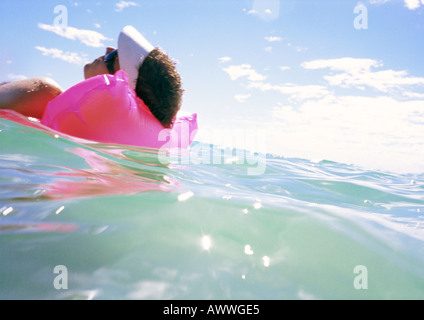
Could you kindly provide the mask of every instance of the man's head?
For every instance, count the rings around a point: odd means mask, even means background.
[[[139,69],[135,90],[137,95],[149,108],[152,113],[161,123],[165,127],[169,128],[172,124],[177,113],[181,106],[182,95],[183,91],[181,88],[181,78],[175,67],[175,64],[161,49],[157,48],[150,52],[144,60]]]
[[[86,79],[98,74],[113,73],[120,69],[127,72],[129,79],[129,86],[134,89],[137,95],[149,108],[152,113],[164,127],[170,127],[180,108],[182,99],[181,79],[176,69],[175,64],[160,48],[154,48],[134,27],[126,26],[119,35],[118,44],[118,48],[116,52],[110,46],[106,51],[106,55],[99,58],[84,67],[84,74]]]

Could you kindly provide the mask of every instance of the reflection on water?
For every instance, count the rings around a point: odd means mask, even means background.
[[[57,222],[54,216],[66,218],[71,210],[63,201],[81,199],[94,199],[100,196],[123,195],[128,196],[146,192],[170,192],[180,184],[169,176],[170,171],[167,166],[158,161],[158,150],[111,144],[103,144],[67,136],[42,126],[36,119],[29,119],[11,111],[0,109],[0,235],[29,235],[73,233],[78,230],[92,235],[103,233],[109,226],[101,222],[88,226],[83,226],[79,223]]]
[[[40,232],[49,232],[62,233],[73,232],[78,229],[78,225],[69,224],[47,223],[37,223],[35,224],[4,224],[0,225],[0,233],[4,233],[10,231],[22,231],[29,232],[27,231]]]
[[[125,146],[103,144],[68,136],[43,126],[37,119],[30,119],[10,110],[0,110],[0,118],[18,123],[32,129],[41,129],[40,134],[47,134],[57,140],[62,137],[82,144],[84,147],[65,148],[65,151],[81,158],[89,165],[89,169],[79,169],[75,167],[48,166],[48,170],[30,170],[28,165],[24,166],[15,166],[24,163],[38,163],[38,157],[24,154],[0,154],[0,158],[9,162],[11,166],[3,170],[13,170],[18,177],[20,172],[29,175],[47,176],[54,177],[52,182],[50,178],[47,184],[39,184],[38,187],[26,185],[26,187],[37,188],[32,197],[28,199],[19,196],[11,197],[15,200],[30,201],[36,198],[43,199],[65,199],[96,196],[125,194],[130,195],[142,192],[153,191],[170,191],[178,183],[163,172],[166,167],[158,159],[158,150]],[[123,160],[124,164],[120,163],[117,159]],[[7,211],[2,212],[5,216]]]
[[[55,174],[56,178],[52,183],[41,187],[48,191],[43,196],[53,199],[62,199],[108,195],[124,194],[129,195],[149,191],[169,191],[177,184],[174,180],[167,176],[153,170],[145,171],[128,166],[120,164],[107,158],[92,150],[83,148],[75,148],[67,151],[76,155],[84,159],[91,168],[82,170],[70,169],[70,172],[59,172]]]

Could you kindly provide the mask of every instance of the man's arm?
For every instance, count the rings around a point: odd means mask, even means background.
[[[26,116],[37,118],[41,118],[48,103],[50,101],[60,94],[62,91],[58,84],[50,78],[34,78],[32,79],[28,79],[7,83],[0,85],[0,109],[10,109],[18,112]]]

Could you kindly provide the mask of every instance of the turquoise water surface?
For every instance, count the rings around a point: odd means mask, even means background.
[[[189,154],[166,156],[152,150],[72,139],[0,118],[0,299],[424,299],[424,174],[402,174],[365,170],[355,166],[327,161],[316,162],[230,150],[195,142]]]

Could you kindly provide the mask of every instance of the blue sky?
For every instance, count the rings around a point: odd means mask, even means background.
[[[126,25],[134,25],[153,45],[161,47],[177,60],[185,91],[183,111],[199,113],[200,139],[218,144],[233,144],[289,157],[301,157],[315,160],[324,159],[356,164],[371,168],[405,172],[423,172],[424,166],[424,0],[210,0],[56,1],[2,0],[0,4],[1,43],[0,58],[0,82],[40,76],[52,77],[65,89],[83,80],[83,64],[103,54],[106,46],[115,46],[119,31]],[[53,11],[59,4],[67,9],[67,25],[56,26],[55,21],[63,11]]]

